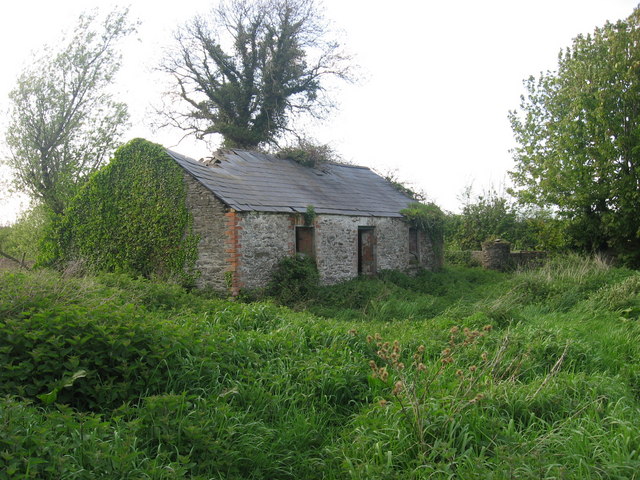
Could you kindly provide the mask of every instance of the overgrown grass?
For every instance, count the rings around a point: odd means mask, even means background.
[[[189,293],[177,287],[115,275],[69,280],[52,273],[4,273],[0,286],[0,478],[395,479],[457,478],[466,479],[636,478],[640,469],[640,275],[634,271],[612,268],[593,260],[574,257],[553,260],[542,268],[506,274],[457,267],[412,278],[390,271],[375,279],[357,279],[339,286],[320,287],[293,311],[268,301],[246,304]]]

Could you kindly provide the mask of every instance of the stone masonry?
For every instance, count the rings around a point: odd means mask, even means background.
[[[211,288],[218,291],[225,291],[228,287],[225,281],[225,273],[228,269],[229,265],[227,261],[226,247],[225,242],[227,227],[226,217],[227,207],[200,183],[187,174],[183,175],[187,189],[186,200],[187,205],[193,217],[193,225],[194,233],[199,237],[198,250],[198,257],[196,261],[196,268],[200,273],[197,283],[198,288]]]
[[[194,234],[199,235],[197,269],[200,273],[198,287],[230,292],[236,294],[243,288],[252,289],[265,286],[277,264],[282,258],[295,254],[295,228],[304,224],[302,214],[238,212],[226,206],[199,182],[186,173],[187,204],[193,216]],[[375,243],[375,270],[398,270],[410,273],[420,268],[437,269],[442,266],[442,258],[433,249],[430,240],[423,232],[419,232],[417,253],[411,253],[409,243],[409,225],[400,217],[386,217],[328,215],[318,215],[313,223],[314,233],[315,256],[322,283],[333,284],[356,277],[358,273],[358,227],[373,228]]]

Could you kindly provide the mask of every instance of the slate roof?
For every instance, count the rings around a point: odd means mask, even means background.
[[[401,217],[400,213],[412,200],[396,190],[390,183],[367,168],[347,165],[326,164],[318,168],[305,167],[291,160],[281,159],[271,155],[240,150],[226,150],[216,156],[217,161],[208,165],[167,149],[168,154],[183,168],[227,205],[237,211],[280,212],[305,212],[308,205],[313,205],[316,213],[367,216]]]

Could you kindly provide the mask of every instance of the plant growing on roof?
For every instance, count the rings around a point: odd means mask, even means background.
[[[279,150],[276,154],[277,157],[292,160],[303,166],[317,168],[328,163],[344,163],[336,152],[328,145],[324,144],[320,144],[312,140],[305,138],[298,138],[296,142]]]
[[[304,214],[303,213],[304,222],[305,226],[311,226],[317,216],[317,214],[313,205],[308,205]]]

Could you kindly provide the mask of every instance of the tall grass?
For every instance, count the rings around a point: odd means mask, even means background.
[[[336,287],[321,287],[294,311],[267,301],[245,304],[186,292],[178,287],[115,275],[70,280],[51,273],[2,274],[0,287],[0,478],[391,479],[461,478],[478,479],[636,478],[640,469],[640,282],[637,272],[609,267],[596,260],[575,257],[556,259],[539,269],[506,274],[457,267],[412,278],[390,271],[375,279],[358,279]]]

